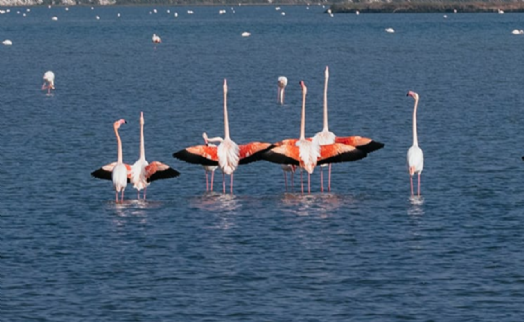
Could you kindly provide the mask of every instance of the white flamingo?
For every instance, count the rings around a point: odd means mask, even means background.
[[[140,119],[140,154],[139,159],[135,162],[131,168],[131,182],[137,191],[137,199],[140,199],[140,191],[144,189],[143,198],[145,201],[147,188],[152,181],[177,177],[180,173],[164,163],[157,161],[148,162],[145,157],[144,127],[144,119],[143,112],[141,112]]]
[[[51,71],[47,71],[44,75],[43,78],[44,82],[42,86],[42,90],[48,89],[48,94],[52,93],[51,92],[51,89],[55,89],[54,82],[55,78],[55,74]]]
[[[284,96],[285,88],[287,85],[288,81],[286,77],[285,76],[282,76],[278,77],[278,87],[277,100],[282,106],[284,103]]]
[[[117,158],[117,162],[110,163],[91,173],[91,175],[97,178],[102,179],[112,180],[115,191],[115,197],[117,204],[119,201],[118,194],[121,193],[121,198],[120,202],[123,202],[124,196],[124,191],[126,187],[130,177],[131,166],[123,162],[122,143],[119,135],[118,130],[122,124],[127,123],[124,119],[120,119],[113,124],[114,129],[117,140],[117,146],[118,153]]]
[[[408,167],[410,176],[411,191],[411,195],[414,196],[413,181],[413,175],[416,173],[418,176],[418,184],[417,188],[418,192],[418,196],[420,196],[420,176],[423,169],[423,153],[422,149],[418,146],[416,114],[419,100],[419,95],[413,91],[409,91],[406,96],[410,96],[414,98],[413,123],[413,144],[408,151],[407,156]]]

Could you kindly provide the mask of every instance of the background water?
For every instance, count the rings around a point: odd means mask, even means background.
[[[69,8],[33,8],[22,18],[23,7],[0,16],[0,40],[11,39],[14,46],[0,46],[0,161],[0,321],[518,321],[524,317],[524,227],[522,123],[524,66],[522,59],[524,36],[511,35],[511,30],[524,28],[524,14],[452,14],[446,19],[440,14],[325,15],[319,6],[282,7],[285,17],[273,7],[239,7],[219,16],[219,7],[160,7],[157,14],[149,14],[153,7]],[[217,171],[215,193],[206,193],[203,168],[173,159],[172,153],[188,146],[202,143],[201,133],[206,130],[210,136],[223,135],[222,81],[228,79],[231,136],[238,144],[256,140],[272,142],[298,136],[301,104],[300,79],[308,86],[306,135],[321,131],[324,66],[330,65],[329,105],[331,130],[340,135],[361,135],[386,143],[384,148],[357,162],[333,165],[333,192],[320,194],[318,168],[312,178],[312,194],[285,193],[281,167],[263,161],[240,167],[235,173],[234,195],[218,193],[222,177]],[[146,158],[166,162],[183,174],[179,178],[154,182],[148,190],[148,202],[137,202],[135,190],[128,186],[124,205],[115,205],[111,182],[90,178],[90,172],[116,159],[116,144],[111,123],[122,117],[129,121],[121,127],[125,161],[132,164],[138,157],[140,110],[145,112]],[[419,92],[419,141],[425,155],[421,198],[411,199],[405,157],[412,140],[411,126],[413,99],[405,96],[408,90]],[[51,97],[40,90],[43,73],[49,69],[56,73],[56,90]],[[277,77],[288,76],[285,106],[276,105]],[[150,38],[156,32],[164,41],[155,49]],[[383,31],[390,26],[397,31],[392,35]],[[247,30],[252,37],[240,37]]]

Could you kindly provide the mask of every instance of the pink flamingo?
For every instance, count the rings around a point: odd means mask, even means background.
[[[206,166],[219,166],[223,173],[223,193],[225,193],[225,174],[230,175],[230,192],[233,193],[233,173],[239,165],[246,164],[260,160],[263,153],[273,146],[269,143],[257,142],[253,142],[239,146],[230,138],[227,108],[227,93],[228,89],[226,80],[224,80],[223,90],[224,92],[224,125],[225,133],[224,138],[219,137],[207,138],[207,142],[219,142],[218,147],[206,145],[193,146],[179,151],[173,154],[174,157],[189,163],[198,164]]]
[[[119,202],[118,194],[121,193],[121,199],[120,201],[122,204],[124,199],[124,191],[129,181],[130,177],[131,166],[127,164],[123,163],[122,143],[119,135],[118,130],[122,124],[127,123],[124,119],[120,119],[113,124],[114,129],[117,140],[117,162],[110,163],[91,173],[91,175],[97,178],[101,179],[112,180],[115,191],[115,195],[116,203]]]
[[[43,76],[44,82],[42,86],[42,90],[43,90],[47,89],[48,93],[49,96],[51,92],[51,89],[55,89],[54,82],[55,78],[55,74],[51,71],[47,71]]]
[[[140,119],[140,154],[139,159],[135,162],[131,168],[131,182],[137,191],[137,199],[140,199],[140,191],[144,189],[143,198],[146,201],[146,196],[147,188],[152,181],[177,177],[181,174],[168,165],[158,161],[153,161],[149,164],[146,160],[145,155],[144,130],[144,119],[143,112],[141,112]]]

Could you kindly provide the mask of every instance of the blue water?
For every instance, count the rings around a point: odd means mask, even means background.
[[[0,40],[11,39],[14,46],[0,46],[0,183],[0,321],[481,321],[520,321],[524,316],[524,197],[523,130],[524,36],[511,35],[511,29],[524,29],[524,14],[437,14],[342,14],[329,18],[320,6],[283,7],[284,17],[273,6],[257,7],[226,7],[158,7],[158,14],[148,14],[154,7],[34,8],[23,17],[24,7],[0,16]],[[214,193],[205,193],[204,169],[172,158],[172,153],[190,145],[202,144],[201,132],[223,136],[222,81],[228,78],[230,134],[238,144],[256,140],[271,142],[298,136],[301,104],[300,79],[308,86],[306,133],[310,136],[321,130],[323,74],[326,64],[330,69],[329,103],[330,129],[338,135],[362,135],[384,143],[386,147],[357,162],[333,165],[332,192],[320,193],[318,168],[312,177],[312,194],[301,195],[295,177],[295,191],[286,193],[281,167],[262,161],[237,168],[233,195],[220,193],[221,175],[217,172]],[[146,159],[166,162],[182,173],[179,178],[154,182],[148,189],[148,202],[136,201],[136,192],[128,186],[124,205],[115,204],[111,182],[91,178],[90,172],[116,159],[116,142],[111,123],[123,117],[129,122],[121,127],[125,162],[132,163],[138,158],[140,110],[145,114]],[[421,198],[411,198],[405,156],[412,143],[411,123],[413,99],[405,96],[409,89],[420,93],[418,121],[419,142],[425,156]],[[39,89],[46,70],[56,73],[56,89],[51,97]],[[285,106],[276,105],[277,77],[288,76]],[[151,39],[154,32],[164,41],[154,49]],[[397,32],[388,35],[383,29],[391,27]]]

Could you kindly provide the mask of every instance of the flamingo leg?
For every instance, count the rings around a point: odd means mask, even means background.
[[[310,176],[311,176],[308,172],[308,194],[310,194]]]
[[[294,190],[294,171],[292,171],[290,176],[291,178],[291,189]]]
[[[147,188],[146,186],[144,189],[143,200],[145,201],[146,200]]]
[[[208,180],[208,173],[209,172],[205,171],[206,185],[206,191],[209,191]]]
[[[225,173],[223,173],[223,192],[225,195]]]
[[[233,172],[230,176],[230,191],[232,195],[233,193]]]
[[[116,191],[115,194],[116,203],[120,202],[119,201],[118,196],[118,191]]]
[[[287,187],[287,175],[285,171],[283,169],[283,172],[285,180],[285,190],[287,191],[288,190]]]
[[[213,185],[214,175],[214,171],[212,171],[211,176],[211,188],[210,186],[211,190],[212,192],[213,190]]]
[[[328,192],[330,192],[331,178],[331,164],[329,164],[328,169]]]
[[[411,196],[415,195],[414,194],[413,183],[413,176],[410,176],[410,180],[411,192]]]
[[[323,192],[323,169],[322,171],[323,167],[320,167],[321,184],[321,192]]]
[[[124,189],[122,189],[121,194],[121,203],[123,203],[124,197]]]
[[[417,188],[418,192],[418,196],[420,197],[420,171],[418,174],[418,184]]]
[[[304,189],[303,178],[303,172],[302,169],[300,174],[301,176],[301,186],[302,194],[304,193]]]

